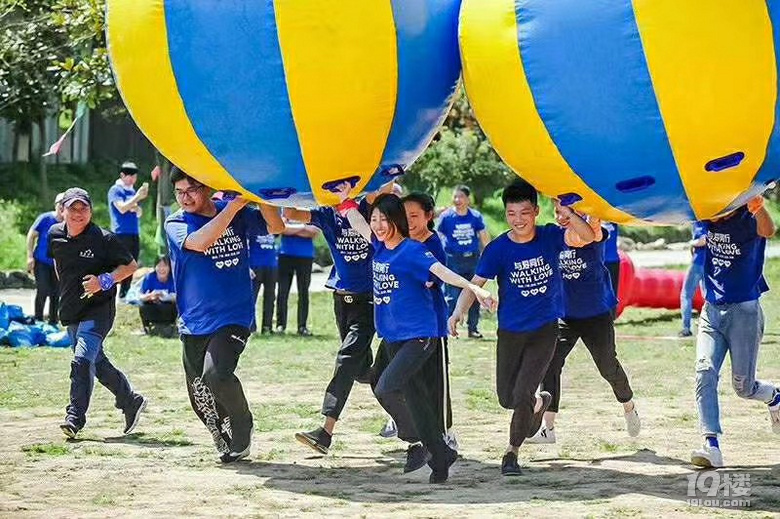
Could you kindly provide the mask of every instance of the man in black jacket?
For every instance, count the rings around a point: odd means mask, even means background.
[[[67,437],[72,438],[84,427],[95,378],[115,395],[117,408],[122,410],[125,418],[124,434],[131,432],[137,424],[141,413],[146,405],[146,399],[132,389],[125,375],[110,363],[103,349],[103,342],[113,325],[115,316],[116,285],[133,274],[138,267],[132,256],[113,234],[102,229],[92,222],[92,204],[88,193],[79,187],[66,190],[62,199],[64,221],[51,227],[48,238],[49,256],[54,259],[55,269],[60,282],[60,321],[67,327],[74,353],[71,365],[70,403],[67,407],[65,420],[60,427]]]

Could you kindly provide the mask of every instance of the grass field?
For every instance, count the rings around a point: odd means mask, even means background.
[[[739,400],[731,389],[728,360],[721,385],[724,453],[729,467],[720,474],[750,475],[750,506],[739,510],[697,507],[688,504],[689,451],[699,443],[693,393],[694,340],[672,340],[680,325],[675,312],[628,310],[618,323],[619,354],[631,378],[643,424],[642,434],[634,440],[625,434],[622,412],[582,346],[576,348],[566,366],[557,445],[521,447],[524,476],[502,480],[498,467],[507,439],[509,412],[500,408],[493,389],[495,320],[484,320],[485,341],[455,340],[451,343],[453,404],[461,456],[447,485],[430,486],[425,473],[402,476],[403,444],[377,436],[385,416],[365,385],[356,387],[338,429],[330,456],[318,457],[294,441],[294,432],[320,425],[319,405],[332,369],[337,342],[329,294],[313,294],[311,327],[317,336],[311,338],[254,336],[238,367],[255,417],[255,443],[251,461],[223,467],[216,463],[211,440],[190,409],[184,387],[179,342],[138,336],[139,323],[133,310],[124,306],[106,348],[114,362],[127,373],[133,385],[151,400],[135,434],[121,437],[122,420],[106,390],[97,385],[86,427],[77,441],[64,442],[57,426],[62,417],[68,393],[69,351],[50,349],[0,349],[0,516],[16,517],[199,516],[406,516],[677,517],[774,517],[780,513],[780,455],[763,404]],[[771,284],[778,289],[764,297],[767,328],[759,363],[760,377],[780,382],[780,262],[772,262],[767,269]]]

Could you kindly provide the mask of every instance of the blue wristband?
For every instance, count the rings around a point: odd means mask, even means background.
[[[111,289],[115,284],[115,282],[111,274],[107,273],[103,273],[98,276],[98,280],[102,291],[107,291]]]

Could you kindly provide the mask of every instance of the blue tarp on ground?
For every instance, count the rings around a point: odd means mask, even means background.
[[[0,345],[15,347],[31,347],[36,346],[67,347],[71,345],[67,332],[56,326],[40,322],[35,322],[31,316],[25,316],[22,307],[15,305],[10,305],[0,302]]]

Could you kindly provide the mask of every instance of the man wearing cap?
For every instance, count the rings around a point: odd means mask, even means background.
[[[135,163],[127,161],[122,164],[119,174],[119,178],[108,192],[108,200],[111,229],[118,239],[132,255],[135,260],[140,256],[140,219],[142,212],[140,204],[148,195],[148,184],[144,183],[136,192],[133,185],[137,182],[138,168]],[[129,277],[122,282],[119,292],[120,298],[125,298],[133,279]]]
[[[92,222],[92,203],[88,193],[81,188],[71,188],[64,192],[62,200],[64,222],[51,226],[48,237],[48,253],[53,259],[56,272],[60,282],[60,319],[68,330],[74,355],[71,365],[70,402],[66,409],[66,417],[60,428],[67,437],[72,438],[84,427],[95,378],[115,395],[115,406],[123,412],[125,419],[124,433],[128,434],[134,429],[146,404],[146,399],[132,389],[125,375],[111,364],[103,349],[103,343],[114,322],[115,309],[116,284],[130,277],[137,268],[135,260],[114,234],[102,229]]]
[[[255,308],[250,271],[248,241],[254,236],[281,233],[286,228],[277,209],[261,203],[259,210],[245,206],[248,201],[241,197],[212,200],[210,189],[175,166],[170,176],[177,202],[181,208],[166,219],[165,229],[173,267],[173,276],[177,300],[186,384],[192,408],[211,434],[222,463],[232,463],[250,454],[253,420],[242,385],[234,371],[246,346],[255,317]]]
[[[59,193],[55,199],[54,210],[40,214],[29,229],[27,236],[27,271],[34,274],[36,285],[36,292],[34,306],[34,314],[36,321],[43,321],[45,303],[49,298],[49,309],[48,320],[50,324],[55,325],[58,321],[59,284],[54,270],[52,258],[48,254],[48,231],[55,224],[62,221],[62,208],[61,201],[64,193]]]

